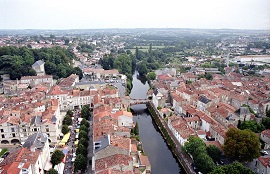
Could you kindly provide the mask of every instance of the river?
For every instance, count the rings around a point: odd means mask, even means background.
[[[181,169],[178,163],[167,146],[163,138],[159,132],[155,125],[152,121],[152,119],[148,112],[145,104],[141,104],[139,105],[135,105],[131,107],[134,117],[134,122],[138,122],[139,128],[140,138],[143,144],[144,151],[149,158],[151,165],[151,169],[153,174],[177,174],[181,173]],[[147,98],[147,92],[149,88],[149,84],[146,80],[139,76],[137,72],[133,73],[133,82],[132,80],[133,87],[130,96],[133,99],[143,99]]]

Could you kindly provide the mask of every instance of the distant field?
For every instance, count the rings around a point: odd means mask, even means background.
[[[149,50],[149,46],[137,46],[140,51],[147,52]],[[163,48],[166,46],[152,46],[153,51],[154,50],[159,48]],[[134,55],[136,49],[136,45],[134,48],[130,49],[126,49],[126,50],[130,50]]]

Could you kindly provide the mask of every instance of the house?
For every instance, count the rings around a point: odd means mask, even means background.
[[[257,171],[257,173],[268,174],[270,173],[270,156],[262,156],[258,158],[257,169],[256,173]]]
[[[265,142],[265,146],[264,149],[269,149],[270,147],[270,129],[265,129],[267,130],[262,131],[260,135],[260,139],[264,142]]]
[[[179,142],[182,146],[183,146],[186,141],[187,143],[187,139],[192,135],[196,135],[196,132],[192,128],[188,126],[187,122],[182,117],[178,116],[170,116],[172,117],[168,117],[168,126],[169,128],[173,133],[175,137]]]
[[[53,79],[52,75],[41,75],[39,76],[22,76],[20,80],[20,83],[23,84],[27,84],[31,86],[32,87],[33,87],[40,84],[45,83],[47,83],[51,86],[49,87],[53,86]]]
[[[46,165],[49,161],[50,163],[50,150],[49,146],[48,135],[44,133],[35,133],[31,135],[30,135],[25,142],[22,147],[34,150],[40,150],[40,155],[41,165],[44,170]]]
[[[45,62],[43,60],[39,60],[35,62],[32,66],[32,67],[36,72],[36,73],[38,76],[43,75],[45,75],[45,67],[44,69]]]
[[[210,105],[211,107],[211,103],[212,103],[210,99],[209,99],[205,96],[200,96],[198,99],[197,104],[197,108],[202,111],[205,111]]]
[[[159,91],[157,88],[153,93],[152,97],[152,101],[155,107],[157,108],[158,106],[162,107],[165,106],[165,100],[166,100],[163,94],[160,92]]]
[[[119,111],[115,113],[114,113],[112,117],[116,118],[118,121],[118,126],[122,126],[130,128],[132,128],[133,124],[133,116],[131,112],[124,111],[122,110],[123,111]]]
[[[10,152],[10,153],[3,161],[0,165],[1,169],[2,169],[1,173],[12,174],[22,174],[26,173],[33,174],[44,174],[44,170],[43,166],[44,166],[41,156],[41,152],[39,149],[22,147]]]
[[[226,133],[227,129],[225,127],[218,123],[214,123],[216,124],[211,124],[210,127],[209,131],[210,131],[211,138],[213,138],[217,141],[222,145],[224,144],[225,136],[226,138]]]

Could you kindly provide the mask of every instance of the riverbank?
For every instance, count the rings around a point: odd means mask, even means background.
[[[151,116],[162,135],[165,140],[171,151],[174,155],[178,161],[179,163],[187,174],[196,174],[193,169],[191,165],[192,165],[192,160],[187,154],[182,151],[180,143],[177,140],[167,125],[167,123],[160,117],[158,112],[156,108],[154,107],[152,102],[151,101],[147,103],[148,112],[149,111]]]

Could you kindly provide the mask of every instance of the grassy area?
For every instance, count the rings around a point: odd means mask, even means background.
[[[137,46],[140,51],[147,52],[149,50],[149,46]],[[166,46],[152,46],[152,49],[155,50],[156,49],[163,48]],[[136,46],[135,47],[131,49],[127,49],[125,50],[129,50],[133,53],[131,54],[135,54]]]
[[[1,152],[0,153],[0,157],[2,157],[2,155],[5,155],[3,154],[9,150],[7,148],[3,148]]]

